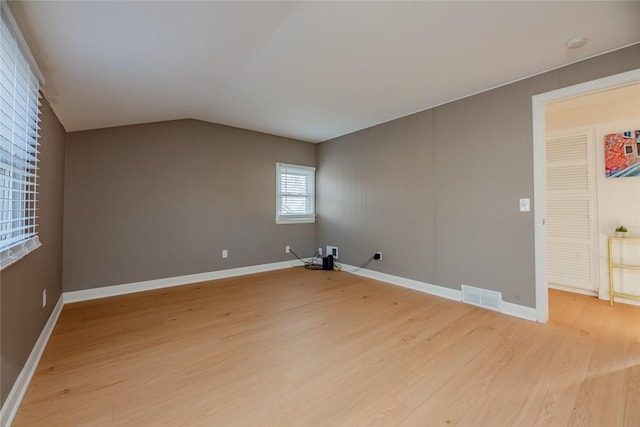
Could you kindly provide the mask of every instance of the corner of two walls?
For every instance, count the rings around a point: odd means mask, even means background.
[[[433,205],[435,185],[433,131],[433,113],[429,111],[405,117],[333,140],[318,145],[318,212],[317,239],[320,246],[334,245],[339,247],[339,261],[351,265],[360,265],[367,260],[377,251],[383,251],[383,262],[370,264],[368,268],[395,275],[425,282],[432,282],[434,278],[434,250],[435,238]]]
[[[6,399],[55,306],[62,292],[62,258],[64,167],[64,144],[65,132],[46,100],[42,98],[40,143],[39,198],[39,235],[42,246],[19,261],[0,272],[1,312],[1,388],[0,399],[3,405]],[[42,308],[42,292],[47,289],[47,306]]]

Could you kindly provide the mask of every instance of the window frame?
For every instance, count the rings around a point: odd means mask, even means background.
[[[44,79],[34,59],[6,2],[2,0],[0,6],[0,30],[2,57],[0,100],[2,104],[3,128],[0,133],[0,223],[0,270],[5,269],[42,245],[38,235],[38,198],[40,91]]]
[[[315,178],[316,168],[314,167],[277,162],[276,167],[276,224],[290,224],[313,223],[316,221],[315,199],[316,195],[315,182]],[[307,190],[302,197],[307,197],[308,203],[308,208],[304,214],[287,214],[282,212],[284,194],[282,186],[282,177],[288,170],[293,173],[298,173],[306,177],[307,181]],[[289,195],[300,198],[300,193]]]

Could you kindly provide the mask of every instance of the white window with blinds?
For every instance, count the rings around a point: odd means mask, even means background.
[[[276,186],[277,190],[276,211],[276,224],[299,223],[309,223],[315,221],[315,168],[281,163],[277,163],[277,179]]]
[[[2,1],[0,31],[0,269],[4,268],[18,260],[41,245],[37,233],[38,166],[39,94],[40,87],[38,70],[34,68],[30,53],[25,53],[26,45],[5,3]]]

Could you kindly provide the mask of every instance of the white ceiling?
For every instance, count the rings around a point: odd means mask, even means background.
[[[22,1],[11,6],[46,79],[45,94],[67,131],[72,131],[184,118],[192,118],[315,142],[330,139],[582,59],[640,41],[640,1],[628,2],[293,2],[81,1]],[[587,36],[587,45],[568,51],[564,42],[576,35]]]

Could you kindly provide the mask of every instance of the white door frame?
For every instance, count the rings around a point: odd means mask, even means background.
[[[546,226],[545,221],[546,209],[545,172],[545,104],[590,93],[630,84],[640,82],[640,68],[631,71],[587,82],[532,96],[533,148],[534,198],[535,284],[536,296],[536,321],[545,323],[548,319],[548,290],[546,270]]]

